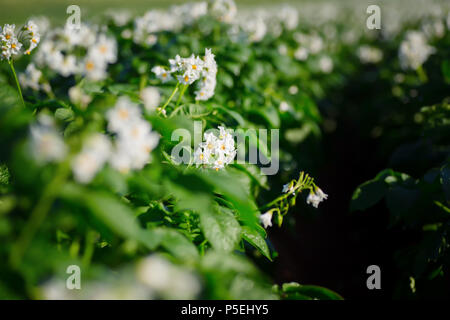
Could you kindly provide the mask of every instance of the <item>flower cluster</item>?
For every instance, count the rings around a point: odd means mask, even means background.
[[[328,195],[323,192],[320,188],[316,187],[314,192],[312,188],[307,198],[307,204],[311,204],[313,207],[318,208],[318,206],[320,203],[328,198]]]
[[[120,97],[115,106],[107,112],[106,116],[108,120],[108,131],[116,135],[116,139],[114,145],[106,135],[98,133],[93,135],[87,139],[81,151],[75,158],[72,164],[72,169],[75,179],[81,183],[89,183],[107,162],[114,168],[125,174],[131,169],[140,170],[150,161],[150,152],[157,146],[159,139],[159,135],[151,130],[150,124],[142,118],[140,110],[137,105],[133,103],[126,97]]]
[[[329,197],[314,183],[313,178],[301,171],[298,180],[293,180],[283,186],[282,191],[283,194],[262,208],[272,208],[259,216],[260,223],[266,228],[272,225],[272,218],[274,214],[277,214],[278,220],[278,225],[281,225],[283,218],[288,212],[290,207],[295,205],[298,194],[305,190],[309,190],[309,194],[306,200],[306,204],[310,204],[317,209],[320,203]]]
[[[115,148],[113,151],[110,162],[114,168],[122,172],[127,172],[131,169],[137,170],[141,169],[151,160],[150,153],[157,145],[159,141],[159,135],[151,130],[151,126],[148,121],[143,119],[139,107],[126,97],[120,97],[117,102],[114,108],[107,112],[108,126],[109,131],[117,135],[115,143]]]
[[[211,51],[211,49],[205,49],[205,54],[203,58],[193,55],[187,58],[182,58],[178,55],[173,59],[169,59],[170,69],[167,70],[161,66],[156,66],[152,68],[152,72],[163,82],[166,82],[172,80],[174,75],[180,84],[189,85],[200,79],[200,83],[197,91],[195,92],[196,100],[209,100],[214,94],[216,83],[217,66],[214,55]]]
[[[401,43],[399,51],[399,56],[401,67],[406,70],[407,69],[411,69],[415,70],[419,68],[427,60],[429,56],[435,52],[435,48],[428,45],[425,35],[421,32],[417,31],[409,31],[406,36],[406,39]]]
[[[132,33],[133,42],[145,46],[152,46],[158,41],[158,32],[171,31],[175,32],[181,30],[183,26],[190,25],[199,18],[207,14],[208,9],[206,2],[200,2],[198,3],[188,3],[181,5],[172,6],[168,11],[158,10],[152,10],[148,11],[142,16],[135,19],[134,24],[134,29]]]
[[[46,92],[50,92],[51,90],[50,84],[46,81],[45,81],[41,70],[37,69],[34,63],[29,63],[24,73],[19,73],[19,79],[21,84],[23,88],[30,88],[36,91],[42,90]]]
[[[40,41],[40,37],[39,30],[38,26],[30,19],[23,27],[16,36],[15,32],[15,24],[11,25],[7,24],[2,28],[0,26],[0,40],[1,52],[0,59],[10,60],[12,56],[16,56],[23,52],[25,54],[29,55],[37,46]]]
[[[38,52],[35,57],[35,62],[38,67],[47,67],[64,77],[75,75],[81,75],[91,80],[97,81],[105,79],[107,75],[106,71],[109,64],[115,63],[117,59],[117,44],[115,38],[107,36],[105,33],[97,31],[98,28],[82,25],[78,30],[70,27],[60,28],[51,31],[43,41]]]
[[[205,132],[204,137],[205,141],[201,143],[194,153],[194,163],[198,166],[202,165],[206,167],[211,167],[217,171],[232,162],[236,155],[235,142],[233,136],[228,130],[223,127],[219,126],[219,135],[217,136],[211,132]]]

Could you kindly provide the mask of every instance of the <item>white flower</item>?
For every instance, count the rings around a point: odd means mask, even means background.
[[[216,84],[217,66],[214,55],[211,51],[211,49],[206,48],[203,58],[193,55],[187,58],[182,58],[177,54],[174,59],[169,59],[170,71],[168,71],[161,67],[155,67],[151,70],[157,75],[157,77],[163,80],[168,79],[170,74],[175,74],[178,81],[184,85],[190,85],[199,80],[198,88],[195,93],[196,97],[196,100],[207,100],[214,95]]]
[[[381,61],[383,57],[383,54],[381,50],[377,48],[366,45],[364,45],[358,48],[358,56],[361,62],[366,64],[371,63],[373,64]]]
[[[289,87],[289,93],[292,95],[294,95],[298,93],[298,87],[294,85],[293,85]]]
[[[401,66],[404,70],[409,69],[413,69],[415,70],[421,66],[425,63],[429,56],[435,52],[435,48],[428,45],[424,34],[420,32],[416,31],[409,31],[406,36],[405,40],[401,43],[399,51],[399,57]]]
[[[86,76],[87,78],[91,80],[98,81],[105,79],[107,75],[106,68],[107,70],[107,64],[104,60],[98,59],[94,56],[92,55],[86,57],[82,64],[82,74]]]
[[[204,141],[196,149],[194,153],[194,162],[197,166],[202,165],[206,165],[218,171],[233,161],[236,155],[235,142],[233,136],[228,130],[223,127],[219,127],[219,135],[217,136],[211,132],[206,132],[204,135]]]
[[[101,170],[104,165],[110,156],[111,150],[111,143],[108,137],[100,133],[96,133],[87,139],[87,140],[83,146],[82,150],[75,158],[72,163],[72,170],[76,181],[83,184],[88,183],[93,179],[99,170]]]
[[[106,113],[106,117],[108,121],[108,130],[114,133],[120,133],[125,131],[136,121],[141,118],[141,112],[137,105],[131,101],[128,97],[120,97],[117,101],[115,107],[111,109]]]
[[[314,193],[311,189],[310,193],[307,198],[307,204],[311,204],[313,207],[318,208],[318,206],[320,203],[321,202],[328,198],[328,195],[323,192],[320,188],[317,188],[316,193]]]
[[[308,57],[308,51],[307,49],[303,47],[299,47],[294,53],[295,60],[296,59],[300,61],[305,61]]]
[[[58,71],[63,77],[67,77],[71,75],[76,74],[78,70],[76,59],[77,58],[73,55],[67,55],[61,60],[59,60],[55,61],[55,67]]]
[[[23,88],[30,88],[36,91],[40,90],[41,87],[40,82],[42,76],[42,72],[36,68],[34,64],[30,63],[27,67],[24,73],[19,74],[19,79],[21,84]]]
[[[157,292],[160,296],[173,298],[174,299],[192,299],[196,297],[200,291],[200,284],[196,276],[187,270],[184,270],[158,255],[152,255],[138,262],[136,273],[139,281],[140,281],[151,289]]]
[[[286,101],[282,101],[279,106],[279,108],[281,112],[285,112],[289,111],[290,107],[288,103]]]
[[[284,6],[279,10],[278,14],[278,18],[283,24],[287,30],[291,30],[295,29],[298,25],[298,19],[299,21],[298,13],[297,9],[291,6]]]
[[[49,117],[41,115],[37,124],[31,126],[30,130],[31,132],[31,150],[34,157],[37,161],[42,162],[52,162],[61,160],[66,156],[67,148],[61,136],[54,127],[52,119]]]
[[[293,191],[294,189],[294,185],[292,183],[288,183],[288,184],[283,185],[282,192],[284,193],[288,193]]]
[[[84,92],[79,86],[74,86],[69,89],[68,93],[70,100],[72,103],[80,106],[83,108],[87,107],[88,104],[92,101],[92,97]]]
[[[28,49],[25,52],[25,54],[30,54],[32,50],[34,50],[37,46],[40,41],[39,26],[38,28],[37,24],[33,22],[35,21],[29,20],[25,26],[23,28],[24,32],[23,36],[29,43]]]
[[[266,34],[267,32],[267,26],[265,21],[261,13],[257,13],[257,15],[253,17],[248,17],[243,19],[241,23],[241,28],[249,34],[249,40],[252,42],[258,42],[262,40]]]
[[[235,17],[237,13],[237,8],[235,2],[232,0],[213,0],[210,4],[209,9],[210,13],[214,16],[221,21],[229,23],[232,22]]]
[[[214,94],[216,85],[217,65],[215,60],[214,55],[211,51],[211,49],[205,49],[205,54],[203,58],[203,67],[202,71],[200,84],[198,89],[195,93],[196,97],[196,100],[200,100],[205,101],[211,98]]]
[[[330,57],[326,56],[322,56],[319,61],[319,66],[320,70],[324,73],[328,73],[332,72],[333,68],[333,62]]]
[[[167,70],[160,66],[154,66],[151,71],[156,75],[158,79],[159,79],[164,83],[165,83],[173,79],[172,75],[171,77],[171,72]]]
[[[96,60],[102,60],[109,64],[117,62],[117,44],[115,39],[107,36],[101,33],[98,38],[95,45],[90,48],[88,55],[94,56]]]
[[[140,97],[144,103],[145,109],[148,111],[155,111],[158,106],[159,106],[161,98],[158,89],[155,87],[147,87],[143,89],[142,89],[140,93]]]
[[[272,218],[273,212],[271,211],[269,211],[265,213],[261,215],[260,214],[259,220],[260,218],[260,223],[266,228],[270,226],[271,228],[272,224]]]
[[[142,118],[139,108],[126,97],[122,97],[118,99],[115,107],[107,112],[108,126],[108,130],[117,134],[115,148],[110,160],[112,167],[124,173],[132,169],[142,169],[151,159],[151,151],[158,145],[159,139],[159,135],[155,132],[151,132],[151,126],[147,121]]]

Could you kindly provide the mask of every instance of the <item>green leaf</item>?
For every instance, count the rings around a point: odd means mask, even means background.
[[[201,212],[200,217],[200,222],[201,228],[206,238],[216,250],[228,252],[234,250],[241,238],[241,228],[239,224],[231,211],[226,208],[220,207],[216,210],[207,212]]]
[[[158,243],[158,239],[150,234],[141,229],[136,220],[133,211],[122,202],[110,194],[105,192],[88,190],[74,184],[66,184],[60,193],[63,198],[76,203],[80,204],[85,207],[100,221],[116,234],[125,238],[135,240],[145,245],[150,249],[154,249]]]
[[[182,234],[175,229],[163,228],[158,228],[151,231],[155,232],[161,239],[161,246],[169,252],[175,257],[181,260],[187,260],[194,259],[198,258],[198,252],[196,247]]]
[[[74,116],[74,112],[71,109],[67,108],[57,108],[55,112],[55,117],[60,120],[63,121],[68,121],[72,120]]]
[[[350,207],[351,212],[358,211],[358,210],[362,211],[374,205],[380,201],[385,195],[388,189],[388,185],[382,180],[378,180],[374,179],[366,182],[361,185],[357,188],[353,194]]]
[[[271,261],[270,253],[269,249],[265,240],[256,230],[252,229],[247,226],[243,226],[242,229],[242,237],[248,242],[256,248],[267,258]]]
[[[310,299],[329,300],[343,300],[343,297],[329,289],[323,287],[311,285],[303,285],[293,282],[295,283],[286,283],[282,285],[282,291],[285,295],[285,299],[296,299],[297,293],[302,300],[306,297]]]

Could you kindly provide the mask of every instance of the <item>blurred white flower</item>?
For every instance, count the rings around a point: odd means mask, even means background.
[[[319,66],[320,70],[324,73],[328,73],[332,72],[333,68],[333,63],[332,59],[328,56],[322,56],[319,61]]]
[[[409,31],[400,46],[399,53],[399,57],[401,66],[404,70],[409,69],[415,70],[421,66],[425,63],[429,56],[435,52],[435,48],[428,45],[425,35],[421,32],[417,31]]]
[[[363,45],[358,48],[358,52],[357,53],[359,58],[362,63],[367,64],[371,63],[373,64],[377,63],[381,61],[383,57],[383,52],[379,49],[378,48],[366,45]]]
[[[67,148],[61,135],[57,132],[51,117],[41,114],[38,119],[37,123],[31,126],[30,130],[31,134],[31,150],[32,154],[37,161],[45,163],[48,162],[53,162],[62,160],[65,156],[67,152]]]
[[[24,89],[26,88],[30,88],[33,90],[38,91],[42,88],[41,87],[40,81],[42,76],[42,72],[36,68],[34,64],[30,63],[27,67],[25,71],[25,73],[20,73],[19,75],[19,79],[21,84]]]
[[[229,23],[233,21],[237,13],[237,8],[235,2],[232,0],[211,0],[209,4],[209,10],[211,14],[219,20],[224,22]]]
[[[102,60],[107,63],[111,64],[117,62],[117,44],[114,38],[108,37],[104,34],[100,34],[95,44],[91,47],[90,47],[88,55],[92,55],[98,60]]]
[[[97,172],[101,170],[109,157],[111,152],[111,143],[108,137],[100,133],[96,133],[87,139],[81,151],[74,159],[72,163],[72,170],[76,181],[83,184],[88,183],[94,178]]]
[[[122,172],[127,172],[131,169],[142,169],[151,159],[151,151],[158,145],[159,139],[159,135],[151,130],[151,126],[147,121],[142,118],[141,113],[138,106],[132,102],[126,97],[120,97],[117,102],[114,108],[108,111],[106,116],[108,120],[108,130],[117,135],[114,151],[110,159],[110,164],[116,169]]]
[[[288,103],[286,101],[282,101],[279,106],[279,108],[281,112],[285,112],[289,111],[290,107]]]
[[[145,109],[150,112],[155,111],[158,106],[159,106],[161,98],[160,95],[159,90],[155,87],[150,87],[152,86],[142,89],[140,93],[140,97],[144,103]]]
[[[68,93],[70,100],[73,104],[78,105],[83,108],[86,108],[91,101],[92,101],[92,97],[84,92],[79,86],[74,86],[69,89]]]
[[[152,255],[142,260],[138,265],[136,273],[138,279],[152,290],[156,292],[161,298],[182,299],[193,299],[199,294],[201,287],[198,278],[191,272],[183,269],[173,264],[159,255]]]
[[[308,57],[308,51],[307,49],[303,47],[299,47],[294,53],[295,60],[296,59],[300,61],[305,61]]]

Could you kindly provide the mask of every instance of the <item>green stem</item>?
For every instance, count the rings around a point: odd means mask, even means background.
[[[427,74],[426,73],[422,66],[419,66],[417,69],[417,73],[422,83],[426,83],[428,80]]]
[[[90,264],[95,248],[96,234],[93,230],[89,230],[86,234],[85,241],[85,248],[84,253],[82,259],[82,263],[83,267],[87,268]]]
[[[18,78],[14,67],[13,62],[14,61],[10,60],[8,62],[12,71],[16,84],[21,100],[24,107],[26,106],[25,103],[22,92]]]
[[[142,91],[145,87],[147,83],[147,75],[145,74],[143,75],[141,75],[140,82],[140,91]]]
[[[176,106],[176,110],[177,110],[180,104],[183,97],[188,86],[189,85],[183,85],[183,87],[177,101]]]
[[[170,96],[164,105],[161,107],[160,112],[162,112],[167,106],[173,98],[178,90],[179,86],[179,85],[178,81],[177,84],[174,89]]]
[[[30,217],[22,231],[18,240],[12,246],[9,259],[10,265],[13,267],[18,267],[22,260],[24,254],[32,239],[46,217],[56,197],[58,192],[66,179],[70,171],[70,167],[68,161],[60,164],[55,175],[48,185],[44,189],[41,197],[31,213]]]

